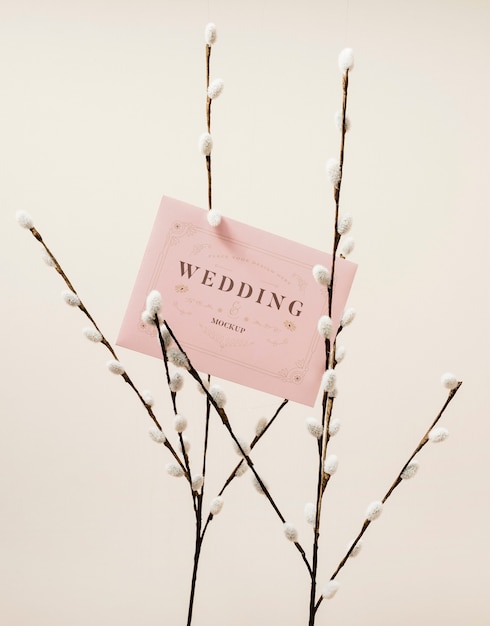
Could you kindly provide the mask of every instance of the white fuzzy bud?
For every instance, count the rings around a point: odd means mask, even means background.
[[[184,379],[183,375],[179,372],[175,372],[171,377],[169,387],[171,392],[175,393],[181,390],[184,384]]]
[[[338,363],[342,361],[344,359],[346,351],[345,347],[341,345],[342,346],[337,346],[335,352],[335,359]]]
[[[123,375],[125,372],[124,366],[118,361],[116,360],[109,360],[106,364],[107,367],[110,372],[116,375]]]
[[[142,311],[141,315],[141,319],[144,325],[153,325],[154,323],[154,316],[146,309]]]
[[[101,333],[96,329],[92,327],[86,327],[82,329],[82,331],[85,337],[89,340],[95,343],[101,342],[103,338]]]
[[[20,210],[16,212],[16,219],[18,224],[23,228],[30,230],[34,227],[34,223],[32,217],[26,211]]]
[[[456,376],[451,373],[447,372],[441,376],[441,384],[446,388],[450,390],[451,390],[455,389],[458,385],[459,382]]]
[[[150,437],[155,443],[161,443],[161,444],[165,443],[166,439],[166,438],[162,431],[156,428],[151,428],[148,433]]]
[[[321,337],[325,339],[330,338],[332,334],[333,326],[332,319],[328,315],[324,315],[319,318],[317,326],[318,330]]]
[[[207,380],[203,380],[202,382],[202,386],[198,381],[197,386],[197,388],[199,392],[203,395],[205,395],[205,390],[204,392],[203,385],[206,390],[210,389],[209,388],[209,383]]]
[[[414,460],[409,463],[400,474],[400,477],[405,480],[411,479],[417,472],[419,468],[419,466],[418,462]]]
[[[330,370],[325,371],[322,378],[321,386],[324,391],[331,392],[335,389],[336,381],[336,372],[332,369],[328,369]]]
[[[209,133],[203,133],[199,139],[199,149],[202,155],[207,156],[211,154],[213,146],[213,142],[212,137]]]
[[[350,214],[346,214],[340,218],[337,225],[337,231],[339,235],[343,235],[347,234],[350,230],[352,226],[353,220],[351,215]]]
[[[323,286],[330,286],[331,276],[330,272],[327,268],[320,264],[316,264],[312,269],[312,273],[314,278],[317,283]]]
[[[268,421],[266,417],[261,417],[258,421],[255,428],[255,433],[258,438],[264,431],[267,425]]]
[[[191,447],[191,444],[189,439],[184,435],[182,435],[182,441],[185,452],[188,453]]]
[[[164,323],[160,325],[160,333],[162,337],[164,344],[164,345],[167,349],[170,344],[171,344],[173,340],[168,330],[167,326]]]
[[[324,472],[329,475],[333,475],[337,470],[338,466],[338,459],[336,455],[332,454],[326,458],[326,459],[324,463]]]
[[[185,354],[180,350],[176,348],[168,350],[167,354],[169,361],[173,363],[177,367],[181,367],[187,369],[189,368],[189,363],[187,358]]]
[[[337,592],[339,588],[339,583],[338,583],[334,580],[330,580],[325,586],[323,590],[322,595],[324,599],[332,599],[335,595]]]
[[[314,504],[312,503],[306,503],[304,509],[304,514],[306,522],[311,525],[314,526],[316,521],[316,508]]]
[[[216,27],[214,23],[208,23],[205,28],[205,41],[208,46],[212,46],[216,41],[217,37],[217,32]]]
[[[181,466],[176,463],[168,463],[166,466],[166,470],[169,475],[178,478],[183,476],[184,475],[184,471]]]
[[[346,257],[350,254],[351,254],[354,249],[355,243],[354,239],[351,237],[347,237],[342,241],[340,246],[339,248],[339,252],[341,256]]]
[[[338,160],[334,158],[332,158],[327,161],[326,165],[326,169],[328,177],[334,188],[338,188],[340,181],[341,177],[341,173],[340,164]]]
[[[157,316],[161,309],[162,303],[161,293],[156,290],[152,290],[148,295],[146,301],[146,309],[153,317]]]
[[[335,387],[333,387],[335,388],[328,392],[329,397],[332,398],[336,398],[338,395],[338,389]]]
[[[252,479],[252,483],[257,492],[261,494],[264,494],[264,490],[263,490],[262,486],[254,474],[252,474],[251,479]],[[262,484],[267,488],[266,482],[262,481]]]
[[[449,433],[447,429],[443,427],[434,427],[429,433],[428,437],[430,442],[437,443],[442,442],[448,437]]]
[[[196,492],[200,492],[204,482],[203,476],[200,474],[196,474],[198,475],[193,476],[191,482],[192,487],[192,491]]]
[[[146,406],[151,408],[154,404],[154,398],[152,393],[148,390],[143,390],[141,395]]]
[[[339,431],[341,426],[341,423],[339,419],[332,419],[329,424],[328,432],[329,432],[330,437],[332,437],[336,435]]]
[[[239,437],[237,437],[238,445],[235,441],[234,444],[234,448],[236,453],[241,456],[248,456],[250,453],[251,449],[249,444],[243,438]],[[241,446],[241,451],[240,449]]]
[[[224,83],[222,79],[216,79],[212,81],[212,82],[209,86],[207,92],[207,94],[210,99],[214,99],[218,97],[222,92],[224,87]]]
[[[349,556],[349,557],[354,558],[359,554],[362,548],[362,540],[359,540],[352,549],[352,543],[348,546],[347,550],[351,550]]]
[[[248,463],[247,465],[246,461],[241,461],[241,463],[240,463],[235,471],[235,477],[240,477],[247,472],[248,468]]]
[[[294,525],[286,522],[283,526],[283,531],[285,536],[288,540],[292,542],[296,542],[298,538],[298,532]]]
[[[183,415],[177,414],[174,418],[174,427],[177,433],[181,433],[185,431],[187,427],[187,420]]]
[[[219,496],[217,496],[217,497],[213,499],[210,505],[210,513],[214,516],[220,513],[223,507],[224,501],[223,497]]]
[[[340,71],[344,73],[349,70],[353,69],[354,61],[353,50],[350,48],[344,48],[340,53],[338,59],[338,63]]]
[[[341,319],[341,326],[344,327],[348,325],[354,320],[356,313],[355,309],[353,308],[349,308],[344,311],[344,312]]]
[[[70,290],[64,290],[61,295],[64,301],[70,306],[77,307],[79,306],[81,302],[79,297],[77,294]]]
[[[305,421],[306,427],[308,431],[311,435],[317,439],[321,439],[323,432],[323,428],[321,423],[316,418],[312,417],[308,417]]]
[[[381,515],[383,508],[383,503],[380,501],[373,501],[368,507],[366,513],[366,519],[369,521],[373,521],[377,519]]]
[[[335,125],[340,132],[342,132],[342,128],[343,118],[342,113],[341,111],[337,111],[334,116],[334,119]],[[351,126],[351,124],[350,120],[347,115],[345,118],[345,130],[346,132],[350,130]]]
[[[42,253],[42,258],[46,265],[50,267],[54,267],[57,265],[56,264],[52,256],[47,252],[43,248]]]
[[[207,220],[210,226],[215,227],[219,226],[222,220],[222,216],[221,213],[214,209],[212,209],[207,212]]]
[[[218,407],[221,408],[226,404],[226,396],[222,388],[218,385],[211,385],[209,389],[209,393]]]

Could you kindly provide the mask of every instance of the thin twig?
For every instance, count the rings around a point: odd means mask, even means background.
[[[190,375],[196,380],[214,408],[235,444],[254,475],[261,490],[266,497],[279,518],[283,523],[287,523],[285,519],[271,495],[268,489],[254,467],[254,464],[249,455],[245,453],[240,442],[233,431],[226,412],[223,407],[218,405],[204,384],[199,374],[192,364],[188,356],[167,322],[164,321],[168,331],[173,340],[186,359],[188,365],[187,369]],[[307,558],[304,550],[299,542],[293,542],[300,554],[308,570],[311,575],[311,567]]]
[[[208,398],[206,396],[206,407],[205,428],[204,443],[203,454],[202,471],[203,481],[205,478],[206,472],[207,458],[207,454],[209,434],[210,414],[211,405]],[[209,385],[212,377],[208,374],[207,379],[208,386]],[[203,488],[201,491],[201,499],[204,492],[204,482],[203,484]]]
[[[206,156],[206,162],[208,186],[208,210],[212,210],[212,177],[211,158],[211,154]],[[210,69],[211,46],[206,45],[206,93],[209,87]],[[207,96],[206,99],[206,116],[207,130],[210,135],[211,132],[211,111],[212,99]]]
[[[253,449],[258,442],[276,419],[279,414],[289,401],[286,399],[282,401],[282,402],[276,411],[263,430],[259,435],[256,435],[250,444],[250,448]],[[224,493],[226,489],[237,476],[236,472],[237,472],[244,461],[240,460],[236,465],[229,475],[220,491],[218,492],[218,496],[220,496]],[[204,536],[208,526],[214,517],[210,512],[207,519],[201,535]]]
[[[166,374],[167,384],[171,397],[173,407],[174,415],[177,416],[177,412],[176,393],[171,390],[171,381],[168,363],[168,357],[157,313],[152,321],[156,327],[162,354]],[[192,485],[192,479],[189,458],[185,446],[182,433],[179,433],[179,441],[184,459],[184,463],[193,502],[193,506],[196,517],[198,509],[195,494]]]
[[[446,400],[436,417],[406,462],[389,488],[381,501],[384,504],[391,495],[395,489],[403,480],[401,476],[407,467],[414,458],[429,441],[429,433],[434,428],[441,418],[449,404],[452,400],[463,382],[459,381],[456,387],[450,391]],[[359,542],[370,525],[372,521],[365,519],[361,528],[357,536],[340,562],[329,580],[334,580],[345,565],[351,554]],[[320,596],[315,607],[315,613],[323,600],[323,596]]]
[[[343,172],[344,153],[346,130],[346,116],[347,104],[348,82],[348,68],[344,74],[342,80],[342,88],[343,92],[342,99],[342,116],[341,137],[339,161],[340,171],[340,175],[338,183],[334,188],[335,212],[333,250],[332,257],[331,276],[329,290],[329,316],[332,316],[332,309],[333,293],[337,250],[340,239],[340,235],[338,232],[338,226],[340,195]]]
[[[36,239],[40,243],[51,260],[54,268],[61,277],[67,286],[78,298],[81,303],[77,306],[89,320],[100,334],[102,338],[100,342],[118,362],[118,357],[114,349],[102,332],[92,316],[83,303],[79,295],[58,261],[46,244],[38,230],[33,227],[29,230]],[[157,428],[164,434],[163,429],[156,417],[152,409],[145,401],[142,395],[126,371],[121,376],[126,383],[131,387],[144,407]],[[184,464],[166,436],[164,446],[168,449],[185,474],[186,478],[190,481],[191,479]]]

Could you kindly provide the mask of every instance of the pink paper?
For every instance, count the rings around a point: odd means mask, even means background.
[[[154,288],[162,294],[164,317],[198,371],[215,376],[311,406],[315,403],[325,365],[324,340],[318,335],[317,324],[320,316],[328,312],[328,290],[318,285],[312,275],[312,267],[318,263],[330,268],[331,255],[224,217],[217,228],[207,223],[207,211],[168,197],[163,197],[117,341],[119,345],[162,359],[161,351],[155,327],[144,325],[141,319],[148,293]],[[356,270],[356,265],[340,258],[336,264],[332,319],[336,329],[339,325]]]

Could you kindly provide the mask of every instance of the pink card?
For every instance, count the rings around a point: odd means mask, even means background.
[[[224,217],[217,228],[207,223],[207,211],[168,197],[163,197],[117,341],[119,345],[162,359],[156,328],[142,324],[141,317],[149,291],[156,288],[162,295],[163,315],[197,370],[278,396],[311,406],[315,403],[325,366],[324,340],[318,335],[317,324],[320,316],[328,312],[328,290],[318,285],[312,275],[312,267],[318,263],[330,268],[331,255]],[[335,328],[339,325],[356,270],[355,264],[339,258],[336,267],[332,317]]]

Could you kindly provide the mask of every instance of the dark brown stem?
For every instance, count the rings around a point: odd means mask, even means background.
[[[210,83],[210,66],[211,50],[211,46],[206,45],[206,93]],[[211,115],[210,109],[211,107],[211,99],[207,96],[206,105],[206,119],[208,132],[210,133]]]
[[[197,578],[197,574],[202,544],[201,530],[202,510],[202,497],[198,501],[198,506],[196,512],[196,522],[195,545],[193,569],[191,581],[191,586],[189,600],[187,622],[187,626],[191,625]]]
[[[319,544],[322,503],[324,493],[330,477],[329,475],[325,474],[324,465],[330,436],[328,431],[333,408],[334,398],[330,398],[326,390],[323,395],[322,406],[322,422],[323,434],[318,443],[318,463],[317,486],[316,508],[314,534],[312,564],[312,570],[310,592],[309,619],[309,626],[313,626],[315,619],[315,604],[316,592]]]
[[[206,156],[206,163],[208,187],[208,210],[212,210],[212,177],[211,154]],[[206,93],[208,89],[210,81],[210,68],[211,46],[206,45]],[[212,99],[207,96],[206,99],[206,118],[207,130],[210,135],[211,132],[211,113]]]
[[[206,158],[207,177],[208,181],[208,210],[210,211],[212,208],[212,178],[211,159],[211,155],[207,155]]]
[[[250,445],[250,448],[253,449],[258,442],[276,419],[281,411],[285,407],[289,400],[284,399],[276,411],[263,430],[260,434],[255,436]],[[219,490],[218,496],[220,496],[224,493],[226,489],[236,477],[236,473],[243,462],[241,459],[236,465],[229,475],[220,491]],[[204,535],[210,522],[214,517],[210,512],[206,521],[202,534]]]
[[[109,351],[113,358],[119,361],[117,354],[98,326],[94,319],[85,306],[76,290],[54,255],[48,247],[37,229],[31,228],[31,233],[41,244],[53,263],[53,267],[62,278],[67,286],[80,300],[78,307],[89,320],[97,331],[99,332],[102,338],[100,343]],[[123,380],[130,386],[146,410],[157,429],[163,433],[163,429],[155,416],[151,407],[146,403],[141,394],[128,374],[125,371],[122,375]],[[165,446],[170,452],[183,471],[186,477],[190,481],[190,476],[187,472],[185,466],[177,453],[170,443],[165,437]]]
[[[158,315],[155,315],[153,322],[156,328],[161,349],[166,375],[167,384],[171,397],[174,414],[176,417],[178,413],[176,399],[176,393],[171,390],[171,379],[168,364],[168,357],[164,339],[159,322]],[[197,515],[197,511],[196,496],[192,487],[192,479],[189,458],[184,443],[182,433],[179,433],[179,441],[184,459],[184,463],[192,497],[194,510]]]
[[[170,327],[166,321],[164,323],[175,343],[184,356],[188,365],[188,372],[198,383],[205,394],[208,398],[210,403],[218,414],[223,424],[227,430],[230,436],[254,475],[261,490],[282,522],[285,523],[286,521],[263,481],[257,472],[251,459],[244,451],[231,426],[228,417],[224,408],[218,405],[204,384],[199,374],[192,365],[191,361]],[[311,573],[311,568],[303,548],[299,542],[293,542],[300,553],[309,572]]]
[[[207,453],[209,433],[210,413],[211,406],[208,398],[206,396],[206,409],[205,428],[204,445],[203,454],[202,475],[204,480],[206,473],[206,469]],[[208,386],[210,383],[211,377],[208,374],[207,378]],[[204,489],[204,484],[201,494],[201,500]]]
[[[200,494],[197,494],[197,506],[196,515],[198,515],[198,520],[196,517],[196,540],[194,558],[194,563],[191,586],[188,614],[188,626],[191,624],[196,582],[197,578],[197,572],[204,532],[201,536],[202,512],[202,506],[204,491],[204,483],[206,468],[207,450],[209,430],[210,410],[211,404],[208,397],[206,399],[206,416],[202,470],[203,484]],[[211,154],[205,156],[207,174],[208,200],[208,210],[212,210],[212,175]],[[211,46],[206,45],[206,93],[209,87],[210,77],[210,68]],[[206,119],[207,131],[210,135],[211,129],[211,110],[212,100],[206,95]],[[208,374],[208,385],[210,381],[210,377]]]
[[[460,387],[462,383],[460,380],[455,388],[450,391],[447,398],[439,412],[430,426],[406,462],[389,488],[381,501],[384,504],[396,488],[403,480],[401,476],[409,464],[427,443],[429,440],[429,434],[439,421]],[[351,554],[365,533],[371,522],[366,519],[353,543],[350,545],[349,549],[338,565],[329,580],[334,580],[345,565]],[[315,613],[324,599],[320,596],[315,606]]]
[[[197,575],[197,570],[202,546],[207,529],[214,516],[210,513],[208,516],[200,537],[199,541],[196,541],[192,579],[191,586],[191,592],[189,604],[189,609],[187,626],[189,626],[192,615],[192,610],[194,598]],[[253,448],[276,418],[284,406],[287,404],[288,400],[284,400],[281,404],[260,435],[257,435],[251,443],[249,447]],[[221,496],[227,487],[231,482],[235,476],[235,473],[242,461],[240,461],[228,478],[218,495]],[[202,492],[200,493],[198,501],[200,519],[202,519]],[[209,418],[210,403],[207,399],[207,425]],[[205,469],[203,465],[203,477],[205,474]],[[208,383],[210,379],[208,374]]]
[[[332,258],[330,286],[329,287],[329,316],[332,316],[332,308],[336,259],[337,248],[340,240],[340,236],[338,232],[338,224],[341,186],[343,171],[346,126],[347,95],[348,91],[348,70],[343,74],[342,83],[343,94],[342,99],[342,116],[341,137],[339,163],[340,167],[340,175],[338,183],[334,190],[335,211],[334,228],[334,236]]]

